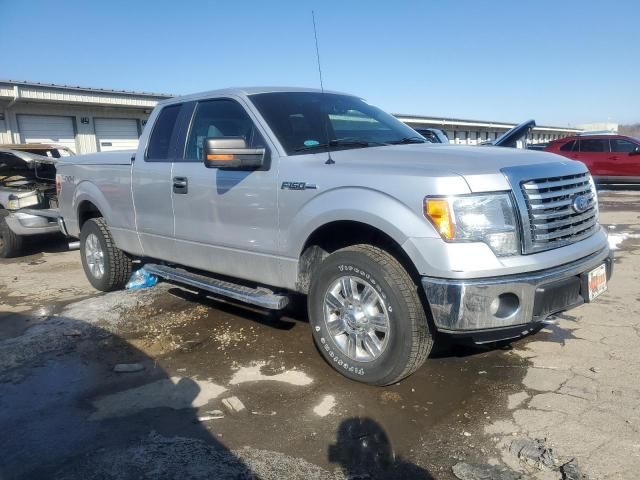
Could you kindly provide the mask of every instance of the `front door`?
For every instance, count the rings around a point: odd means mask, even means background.
[[[171,260],[174,248],[173,233],[173,211],[171,189],[171,176],[172,162],[175,156],[176,132],[181,105],[168,105],[161,110],[153,124],[153,128],[145,155],[135,159],[132,172],[132,190],[135,207],[135,217],[138,236],[145,256],[165,260]]]
[[[579,152],[573,152],[574,156],[570,157],[585,163],[590,172],[593,176],[599,176],[606,175],[608,157],[610,156],[608,139],[603,138],[581,138],[579,141]]]
[[[611,145],[610,160],[612,173],[609,173],[610,176],[619,176],[640,178],[640,154],[635,150],[640,147],[640,143],[635,143],[631,140],[619,138],[613,138],[609,140]]]
[[[266,147],[269,152],[275,152],[249,111],[237,98],[217,98],[200,101],[196,104],[190,124],[185,125],[186,140],[183,153],[174,164],[172,176],[174,183],[172,195],[174,212],[175,259],[178,263],[235,277],[251,279],[256,277],[256,271],[264,283],[278,285],[280,277],[277,250],[277,159],[273,153],[263,168],[249,171],[205,167],[203,160],[203,143],[206,138],[243,137],[250,148]]]

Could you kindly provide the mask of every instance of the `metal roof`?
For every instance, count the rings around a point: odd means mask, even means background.
[[[404,122],[413,123],[420,123],[434,125],[452,125],[464,127],[476,127],[499,128],[513,128],[518,123],[488,121],[484,120],[463,119],[442,117],[435,117],[394,113],[393,115]],[[559,131],[564,132],[581,132],[581,129],[568,127],[548,126],[539,125],[533,128],[536,130]]]
[[[157,98],[170,98],[176,95],[165,93],[157,93],[140,91],[124,90],[109,89],[90,87],[77,86],[62,84],[49,83],[8,79],[0,79],[0,83],[23,86],[52,88],[59,89],[90,92],[113,93],[126,95],[145,96]]]

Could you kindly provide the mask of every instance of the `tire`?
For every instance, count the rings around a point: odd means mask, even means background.
[[[327,257],[317,269],[312,279],[308,300],[308,310],[314,341],[324,357],[335,369],[348,378],[374,385],[387,385],[395,383],[416,371],[425,361],[432,348],[433,340],[426,314],[418,292],[418,287],[407,272],[393,256],[380,248],[362,244],[348,247],[337,251]],[[358,292],[351,297],[345,294],[345,281]],[[325,303],[330,297],[333,301]]]
[[[24,238],[21,236],[14,233],[9,227],[5,219],[9,214],[9,212],[5,210],[0,210],[0,258],[11,258],[19,256],[22,253],[23,249]]]
[[[102,217],[88,219],[82,227],[80,235],[80,249],[83,268],[89,281],[94,288],[106,292],[122,289],[130,278],[132,270],[132,261],[123,251],[117,248],[105,221]],[[99,268],[101,262],[103,268]],[[102,255],[102,262],[99,261]],[[100,253],[95,253],[98,249]]]

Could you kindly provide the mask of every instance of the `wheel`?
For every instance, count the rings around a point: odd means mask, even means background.
[[[88,219],[82,227],[80,237],[80,247],[82,263],[86,276],[94,288],[107,292],[123,288],[131,276],[132,268],[132,261],[124,252],[117,248],[105,221],[102,217]]]
[[[10,258],[15,257],[21,254],[23,245],[24,238],[21,236],[14,233],[9,227],[5,219],[9,214],[9,212],[5,210],[0,210],[0,258]]]
[[[398,261],[386,251],[370,245],[355,245],[337,251],[327,257],[318,268],[312,279],[308,300],[308,308],[314,340],[325,359],[338,371],[349,378],[373,385],[386,385],[394,383],[411,374],[424,363],[433,345],[433,340],[425,312],[418,293],[418,287]]]

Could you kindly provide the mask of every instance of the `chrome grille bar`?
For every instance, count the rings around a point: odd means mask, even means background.
[[[523,253],[532,253],[546,250],[570,244],[590,236],[597,228],[596,194],[591,185],[589,174],[585,172],[576,174],[545,178],[527,179],[520,183],[522,196],[526,207],[523,211],[523,228],[524,241],[523,246]],[[587,199],[586,210],[577,212],[573,205],[577,196],[583,196]]]

